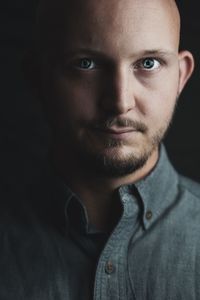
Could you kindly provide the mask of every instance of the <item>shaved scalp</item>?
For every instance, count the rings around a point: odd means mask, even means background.
[[[70,20],[77,20],[77,25],[82,26],[78,24],[79,15],[86,9],[91,9],[95,10],[95,6],[101,5],[104,13],[105,11],[105,15],[109,12],[111,12],[111,18],[113,14],[113,10],[116,5],[123,5],[124,8],[126,1],[128,6],[132,4],[138,3],[138,5],[148,4],[150,0],[120,0],[116,1],[108,0],[110,1],[104,0],[103,1],[93,0],[41,0],[38,5],[36,22],[35,31],[35,47],[38,53],[44,53],[49,49],[53,49],[57,44],[56,48],[62,47],[63,34],[68,30],[70,30]],[[169,16],[171,24],[171,30],[177,41],[177,45],[179,48],[180,36],[180,16],[178,8],[175,0],[151,0],[151,4],[158,4],[162,5],[164,9]]]

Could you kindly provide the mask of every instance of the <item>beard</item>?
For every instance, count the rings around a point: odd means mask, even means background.
[[[102,139],[101,144],[103,148],[103,151],[99,151],[95,149],[95,140],[90,140],[90,138],[82,138],[81,142],[71,143],[77,146],[73,148],[73,155],[77,158],[77,162],[81,167],[81,169],[95,176],[107,178],[117,178],[128,175],[137,171],[145,165],[152,154],[158,147],[165,135],[170,125],[170,120],[166,121],[162,128],[158,129],[152,136],[148,136],[148,128],[143,123],[127,120],[111,119],[104,122],[96,123],[89,126],[89,130],[94,127],[104,129],[111,127],[111,125],[117,125],[121,127],[130,126],[140,132],[142,138],[141,143],[138,141],[133,148],[134,149],[125,155],[122,154],[122,150],[126,145],[121,141],[111,138]]]
[[[104,153],[95,153],[90,149],[89,149],[82,144],[79,149],[78,153],[79,161],[83,169],[87,170],[100,177],[118,178],[135,172],[143,167],[159,144],[163,136],[157,135],[152,140],[151,145],[148,145],[148,147],[143,147],[139,154],[133,151],[125,156],[120,155],[120,147],[124,147],[122,145],[117,143],[115,140],[109,141],[109,147],[108,151],[112,150],[112,155],[108,155]]]
[[[131,151],[124,156],[120,150],[123,146],[123,141],[120,141],[113,138],[101,139],[101,149],[95,148],[95,142],[98,140],[93,140],[85,134],[79,135],[77,138],[77,130],[72,129],[74,126],[69,122],[64,122],[58,127],[53,124],[51,128],[52,132],[52,152],[54,159],[60,162],[60,169],[67,168],[68,165],[73,168],[74,163],[82,173],[97,177],[117,178],[128,175],[137,171],[145,165],[153,153],[157,149],[167,133],[171,125],[177,105],[179,95],[177,93],[177,98],[174,106],[165,121],[162,120],[162,126],[151,132],[147,126],[142,122],[125,119],[121,119],[116,117],[105,118],[104,120],[96,120],[92,122],[79,124],[79,128],[83,128],[89,131],[95,128],[100,129],[109,129],[114,125],[118,127],[131,127],[141,133],[141,140],[138,139]],[[112,151],[112,155],[108,153]]]

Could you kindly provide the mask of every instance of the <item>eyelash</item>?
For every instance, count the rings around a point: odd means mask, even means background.
[[[134,67],[135,70],[139,70],[138,69],[146,72],[150,72],[158,69],[164,64],[163,60],[159,59],[161,58],[150,57],[146,57],[146,58],[141,59],[137,62],[136,63]],[[157,62],[160,65],[154,68],[146,68],[143,66],[141,65],[144,64],[145,60],[146,61],[149,60],[150,62],[150,60],[154,61],[154,67]]]
[[[74,67],[79,70],[88,71],[92,71],[90,70],[96,69],[99,64],[96,60],[96,63],[94,59],[92,59],[85,57],[86,58],[82,58],[75,61],[75,63],[72,63],[72,67]],[[84,68],[80,66],[81,64],[81,62],[85,61],[83,60],[87,61],[87,60],[94,64],[96,66],[91,69]]]
[[[163,59],[156,57],[147,57],[140,59],[133,64],[133,69],[137,71],[152,72],[159,69],[161,66],[166,64],[166,63]],[[71,67],[84,72],[88,71],[92,71],[96,69],[101,68],[102,65],[105,65],[105,63],[101,62],[101,61],[85,57],[83,58],[77,59],[76,61],[71,64]],[[142,67],[142,62],[143,64],[145,60],[154,60],[154,64],[155,62],[159,63],[159,66],[155,68],[149,68]],[[94,65],[94,67],[90,68],[84,68],[80,66],[81,62],[85,61],[83,60],[89,60],[87,61]]]

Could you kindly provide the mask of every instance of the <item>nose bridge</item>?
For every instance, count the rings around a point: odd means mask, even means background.
[[[133,91],[133,75],[130,69],[130,68],[125,65],[119,65],[113,70],[111,76],[110,95],[109,97],[110,105],[112,105],[112,108],[116,110],[120,113],[122,114],[127,112],[132,109],[135,105]]]
[[[116,71],[116,80],[115,84],[116,92],[116,100],[119,104],[123,105],[127,105],[130,99],[129,99],[130,77],[130,70],[127,68],[123,66],[120,66]]]

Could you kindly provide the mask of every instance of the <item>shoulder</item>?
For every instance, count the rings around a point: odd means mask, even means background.
[[[180,175],[179,176],[179,183],[180,189],[187,192],[193,196],[194,198],[198,198],[200,201],[200,183],[197,182],[187,177]]]
[[[181,175],[178,175],[179,178],[178,183],[178,188],[177,203],[179,203],[178,207],[179,209],[179,213],[181,217],[185,222],[187,219],[187,227],[189,227],[189,224],[196,224],[195,226],[199,228],[198,231],[200,228],[200,224],[199,220],[200,212],[200,184],[189,178],[185,177]]]

